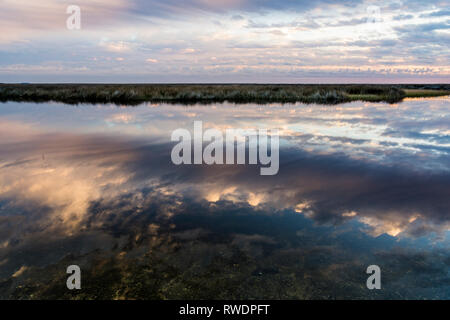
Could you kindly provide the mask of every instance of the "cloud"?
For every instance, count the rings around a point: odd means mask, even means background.
[[[446,10],[440,10],[432,12],[433,13],[422,14],[421,17],[441,17],[450,16],[450,10],[444,9]]]
[[[446,11],[439,2],[427,3],[412,1],[407,4],[390,2],[381,8],[384,23],[371,28],[367,23],[367,3],[363,1],[345,1],[338,4],[332,1],[211,1],[192,0],[181,3],[177,1],[134,1],[125,3],[119,0],[108,1],[81,2],[83,28],[75,33],[65,29],[66,16],[63,4],[34,4],[29,8],[22,2],[8,1],[1,15],[4,31],[0,36],[3,43],[0,53],[0,81],[8,82],[55,81],[78,82],[115,82],[119,74],[122,82],[370,82],[444,82],[450,76],[445,49],[449,42],[448,22],[444,13],[427,18],[419,15]],[[148,58],[157,61],[143,64]]]
[[[414,15],[410,14],[399,14],[401,15],[397,15],[393,17],[393,20],[398,21],[404,20],[408,20],[414,18]]]
[[[0,33],[0,42],[7,41],[17,41],[21,39],[33,39],[35,34],[39,34],[44,36],[46,31],[50,30],[53,32],[69,32],[66,28],[66,21],[69,16],[66,12],[68,4],[60,1],[46,0],[35,2],[31,2],[24,0],[19,0],[15,1],[9,0],[4,0],[2,3],[2,9],[0,12],[0,29],[9,31]],[[112,22],[126,10],[129,6],[126,1],[120,0],[96,0],[92,1],[82,0],[77,3],[81,10],[81,21],[83,29],[88,29],[107,24]]]
[[[158,0],[152,0],[148,1],[140,0],[135,2],[136,6],[142,14],[155,15],[168,15],[175,14],[179,15],[198,12],[217,12],[221,13],[226,12],[267,12],[273,10],[281,11],[282,10],[294,10],[298,12],[304,12],[316,8],[326,7],[330,5],[348,8],[353,7],[364,2],[361,0],[342,0],[337,5],[335,1],[327,0],[312,1],[302,0],[295,1],[287,0],[275,1],[255,0],[216,0],[212,1],[200,0],[188,0],[181,3],[175,0],[162,1]],[[237,17],[238,13],[233,16]]]

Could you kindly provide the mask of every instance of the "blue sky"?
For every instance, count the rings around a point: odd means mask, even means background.
[[[446,1],[374,1],[352,0],[339,1],[323,0],[316,1],[292,0],[271,1],[261,0],[189,0],[185,1],[159,0],[70,0],[1,0],[0,16],[0,82],[190,82],[337,83],[344,82],[389,83],[450,83],[450,4]],[[67,15],[66,10],[69,5],[78,5],[81,11],[81,30],[69,30],[66,26]]]

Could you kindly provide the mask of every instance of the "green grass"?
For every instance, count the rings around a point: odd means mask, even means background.
[[[380,96],[373,94],[350,94],[349,96],[352,101],[365,101],[374,102],[378,102],[382,101],[382,98]]]
[[[450,90],[441,90],[421,89],[405,89],[406,97],[411,98],[430,97],[436,97],[441,96],[450,95]]]
[[[413,85],[405,91],[400,85],[296,85],[286,84],[282,85],[235,84],[0,84],[0,101],[46,102],[53,101],[71,104],[86,103],[112,103],[130,105],[136,105],[144,102],[193,104],[198,103],[219,103],[223,102],[238,103],[293,103],[297,102],[325,104],[334,104],[358,100],[374,102],[381,102],[396,103],[409,96],[432,96],[448,94],[450,88],[446,85],[440,85],[439,90],[424,89],[424,85]]]

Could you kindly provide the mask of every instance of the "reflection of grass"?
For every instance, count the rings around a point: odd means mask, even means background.
[[[401,101],[405,97],[422,97],[448,94],[447,86],[439,86],[438,90],[422,89],[427,86],[408,87],[405,94],[402,86],[394,85],[285,85],[227,84],[222,85],[192,84],[172,84],[168,85],[156,84],[30,84],[1,84],[0,89],[0,101],[23,101],[40,102],[55,101],[73,104],[80,103],[111,103],[135,105],[144,102],[184,103],[188,104],[197,103],[229,102],[234,103],[289,103],[300,102],[309,103],[332,104],[360,100],[373,102],[377,101],[393,103]]]

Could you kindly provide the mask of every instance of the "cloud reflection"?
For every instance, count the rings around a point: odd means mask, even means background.
[[[413,283],[444,296],[448,255],[438,250],[448,246],[450,191],[450,174],[447,151],[434,152],[424,146],[446,147],[449,128],[442,119],[447,117],[446,99],[428,101],[409,101],[394,107],[382,104],[345,104],[331,109],[302,105],[233,106],[229,105],[191,106],[144,105],[137,107],[39,105],[10,103],[2,106],[0,120],[0,281],[0,297],[9,297],[16,284],[27,279],[41,281],[53,273],[39,269],[77,259],[77,263],[95,264],[97,251],[104,257],[114,257],[116,265],[137,257],[165,256],[171,268],[181,268],[184,275],[196,274],[206,266],[217,264],[221,272],[231,265],[250,266],[250,277],[274,277],[272,288],[281,283],[277,277],[284,271],[300,272],[299,280],[323,281],[331,288],[341,281],[355,282],[344,275],[358,274],[363,264],[376,262],[392,269],[412,270],[416,278],[410,279],[398,270],[387,275],[387,284],[397,293],[400,283]],[[197,119],[204,119],[209,127],[278,127],[282,133],[279,174],[275,176],[260,176],[258,167],[232,165],[210,166],[175,166],[169,161],[173,143],[169,142],[171,129],[181,127],[189,128]],[[167,297],[180,297],[181,290],[168,286]],[[426,271],[410,261],[425,261]],[[427,249],[420,253],[411,250],[411,246]],[[411,150],[410,143],[418,145]]]
[[[308,217],[319,223],[339,224],[355,219],[369,226],[374,237],[384,233],[394,236],[402,235],[421,236],[433,232],[441,233],[449,230],[448,208],[450,204],[450,172],[420,170],[416,167],[403,166],[404,162],[384,165],[362,158],[349,157],[345,152],[318,152],[313,149],[300,149],[292,143],[291,138],[298,139],[289,131],[284,131],[290,143],[280,153],[280,173],[273,177],[258,177],[256,168],[241,166],[173,166],[170,161],[171,143],[152,142],[141,138],[120,137],[113,135],[38,132],[20,123],[2,126],[10,138],[1,142],[0,185],[1,209],[7,216],[24,215],[31,221],[36,218],[39,223],[49,228],[64,227],[69,233],[84,228],[92,216],[91,207],[93,203],[107,204],[120,203],[122,198],[134,194],[130,208],[141,208],[137,212],[153,205],[157,198],[171,199],[172,204],[160,209],[160,214],[170,218],[188,203],[206,201],[212,205],[227,202],[238,208],[249,207],[267,214],[272,214],[285,210],[292,210]],[[330,144],[345,144],[341,138],[326,141]],[[353,149],[365,142],[348,140]],[[396,159],[408,158],[408,154],[398,153]]]

